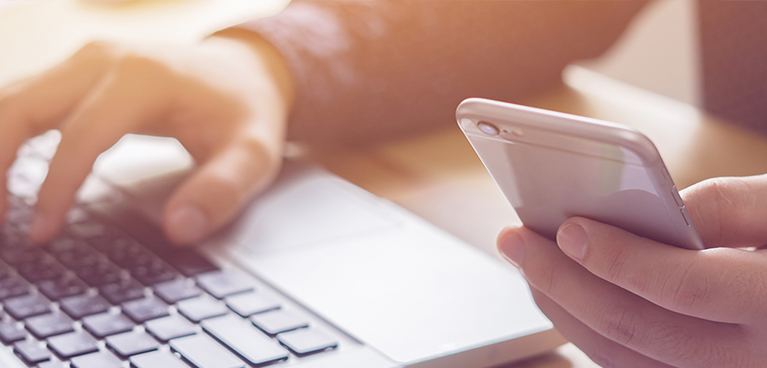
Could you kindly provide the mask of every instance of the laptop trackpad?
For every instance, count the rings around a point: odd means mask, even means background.
[[[396,225],[396,219],[380,209],[379,198],[366,193],[362,196],[351,190],[357,188],[321,170],[301,165],[291,165],[285,169],[277,183],[268,191],[259,197],[220,238],[221,244],[231,248],[233,244],[249,253],[265,253],[306,246],[312,247],[345,239]]]

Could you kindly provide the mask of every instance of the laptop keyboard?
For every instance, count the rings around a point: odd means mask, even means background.
[[[6,220],[0,227],[0,342],[10,347],[23,362],[32,367],[110,368],[115,367],[154,368],[230,368],[285,364],[338,348],[338,339],[315,327],[308,317],[295,312],[236,272],[219,268],[193,249],[158,246],[145,239],[141,241],[105,220],[95,217],[81,208],[71,210],[65,230],[47,246],[31,245],[25,237],[34,211],[21,196],[9,196]]]

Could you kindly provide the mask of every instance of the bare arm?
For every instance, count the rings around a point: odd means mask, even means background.
[[[246,24],[240,26],[258,32],[277,47],[288,61],[296,84],[296,102],[289,125],[289,139],[325,145],[356,142],[363,143],[452,124],[454,107],[465,97],[478,96],[510,101],[560,82],[561,69],[573,60],[597,56],[613,42],[644,3],[639,1],[340,1],[295,1],[279,16]]]

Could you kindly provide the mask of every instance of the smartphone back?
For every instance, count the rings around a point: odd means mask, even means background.
[[[664,243],[692,249],[702,249],[703,245],[692,223],[682,200],[655,147],[649,139],[637,131],[618,125],[587,118],[483,99],[467,99],[459,105],[456,115],[459,125],[484,164],[526,227],[552,239],[560,225],[569,217],[582,216],[613,225],[642,236]]]

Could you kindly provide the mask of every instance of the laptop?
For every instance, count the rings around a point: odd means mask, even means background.
[[[24,241],[35,193],[45,174],[45,167],[55,148],[55,132],[28,141],[10,173],[11,206],[0,239],[0,303],[4,307],[0,321],[0,366],[9,368],[36,367],[234,368],[241,367],[391,368],[396,367],[492,367],[540,354],[565,342],[534,304],[523,278],[515,269],[487,255],[389,201],[376,197],[311,163],[288,160],[275,184],[251,203],[232,224],[196,248],[172,248],[163,239],[156,220],[162,196],[170,190],[180,171],[170,170],[130,185],[120,175],[130,170],[114,160],[97,164],[110,169],[88,179],[61,235],[45,247],[31,247]],[[136,146],[122,148],[122,157],[130,159],[148,151]]]

